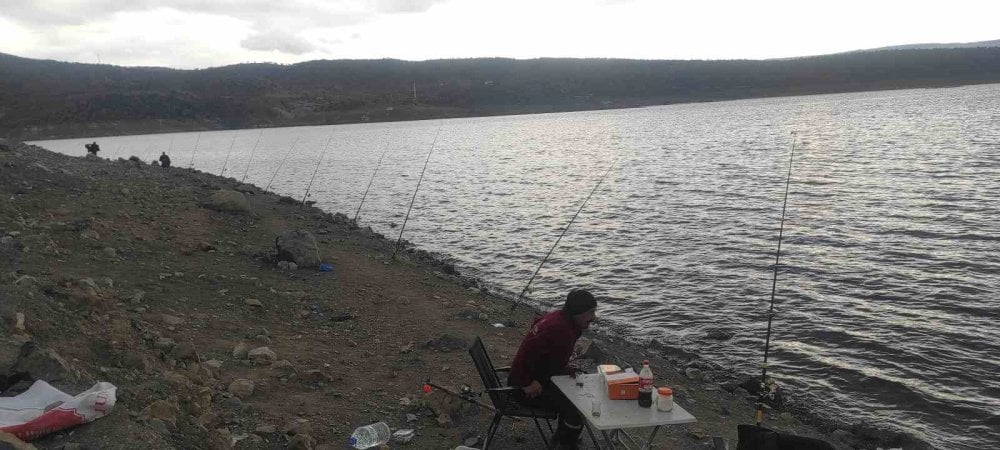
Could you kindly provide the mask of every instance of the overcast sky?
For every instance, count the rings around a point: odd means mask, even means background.
[[[758,59],[823,54],[901,44],[1000,40],[1000,0],[905,1],[887,0],[794,1],[558,0],[9,0],[0,0],[0,52],[26,57],[92,63],[198,68],[246,62],[290,63],[319,59],[397,58],[411,60],[469,57],[601,57],[659,59]]]

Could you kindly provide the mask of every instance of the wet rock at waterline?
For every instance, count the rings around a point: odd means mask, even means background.
[[[288,261],[293,262],[300,267],[318,267],[321,261],[315,237],[307,231],[301,230],[291,230],[283,233],[275,239],[275,245],[277,252],[277,259],[280,261]]]
[[[249,202],[245,195],[241,192],[230,190],[219,190],[211,195],[210,199],[203,205],[207,208],[218,211],[237,213],[251,213],[251,208]]]

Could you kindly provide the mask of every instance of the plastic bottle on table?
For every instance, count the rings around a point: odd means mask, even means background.
[[[638,403],[640,407],[648,408],[652,406],[653,383],[653,374],[649,366],[648,360],[643,360],[643,366],[639,374],[639,390]]]
[[[384,421],[373,424],[357,428],[353,433],[349,439],[349,444],[356,449],[365,449],[381,445],[387,443],[391,436],[389,427]]]

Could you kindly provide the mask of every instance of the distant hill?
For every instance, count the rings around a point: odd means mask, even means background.
[[[963,43],[932,43],[912,44],[893,46],[882,47],[871,49],[861,50],[864,51],[897,50],[910,49],[945,49],[968,48],[991,47],[1000,47],[1000,40],[991,40],[989,41],[982,41]]]
[[[378,60],[321,60],[290,65],[244,64],[197,70],[182,70],[71,63],[23,58],[0,53],[0,136],[28,139],[210,129],[263,127],[600,109],[759,97],[942,86],[1000,82],[1000,48],[969,48],[884,50],[789,59],[705,61],[594,59],[543,59],[521,60],[490,58],[422,61]]]

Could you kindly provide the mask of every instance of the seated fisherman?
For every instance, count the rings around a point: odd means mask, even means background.
[[[171,161],[169,157],[170,156],[167,156],[165,152],[162,152],[161,156],[159,157],[160,165],[161,167],[166,168],[170,167]]]
[[[571,375],[575,372],[568,364],[577,340],[596,318],[596,298],[589,292],[582,289],[573,289],[569,293],[561,310],[551,312],[535,321],[521,343],[511,367],[507,385],[521,388],[520,402],[526,405],[557,411],[559,416],[558,428],[553,439],[557,442],[558,448],[575,449],[583,424],[579,411],[551,382],[550,377],[557,375]]]
[[[96,141],[90,144],[85,144],[85,148],[87,149],[88,154],[92,154],[96,156],[100,149]]]

